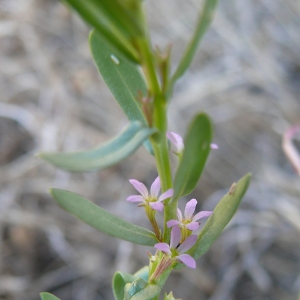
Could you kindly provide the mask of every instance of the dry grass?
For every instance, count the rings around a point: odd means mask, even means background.
[[[154,162],[143,149],[117,166],[98,173],[70,174],[56,169],[36,159],[34,155],[40,151],[85,149],[107,140],[123,128],[127,121],[97,73],[92,61],[87,42],[88,28],[56,0],[0,0],[0,87],[1,91],[0,114],[0,233],[0,299],[25,300],[39,299],[38,293],[48,290],[65,300],[90,299],[112,299],[110,281],[114,271],[133,272],[147,263],[145,248],[114,240],[86,226],[57,207],[47,193],[47,187],[54,186],[74,191],[132,222],[144,224],[143,215],[136,213],[136,208],[124,200],[132,191],[128,179],[133,177],[150,184],[156,175]],[[193,299],[225,300],[256,299],[293,300],[300,288],[300,183],[281,150],[281,137],[285,130],[300,120],[300,50],[300,4],[293,0],[222,0],[213,25],[205,38],[191,70],[178,84],[170,110],[170,129],[182,134],[194,112],[203,110],[209,113],[215,124],[215,140],[220,150],[213,151],[202,179],[192,196],[199,200],[203,209],[212,209],[234,181],[249,171],[254,174],[251,186],[236,216],[209,252],[197,262],[198,267],[196,271],[184,270],[171,277],[165,289],[186,300]],[[200,7],[200,1],[148,0],[146,3],[155,43],[162,45],[173,44],[173,60],[177,62],[195,22],[195,8]]]

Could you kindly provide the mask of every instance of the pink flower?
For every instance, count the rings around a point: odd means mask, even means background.
[[[197,203],[197,199],[191,199],[186,205],[184,215],[184,219],[181,212],[178,208],[177,210],[177,214],[178,220],[171,220],[167,222],[167,227],[172,227],[176,225],[177,225],[182,228],[182,227],[186,227],[188,229],[192,231],[194,231],[198,229],[200,225],[197,221],[202,218],[210,216],[214,212],[210,211],[202,211],[193,216]]]
[[[174,153],[179,154],[183,151],[184,148],[184,145],[182,137],[176,133],[172,132],[167,132],[166,134],[168,139],[170,140],[173,145],[175,149]]]
[[[187,251],[195,244],[197,240],[197,236],[196,235],[192,235],[187,238],[182,244],[180,244],[181,232],[178,226],[174,226],[172,229],[171,233],[170,246],[166,243],[158,243],[154,245],[155,248],[165,253],[166,254],[171,256],[174,260],[178,260],[185,264],[187,266],[191,268],[196,268],[196,263],[193,257],[192,257],[188,254],[183,254]]]
[[[181,154],[184,148],[184,145],[183,140],[181,136],[174,132],[167,132],[166,134],[168,139],[170,140],[173,145],[175,149],[174,153],[177,154]],[[211,143],[210,146],[211,149],[218,149],[218,145],[214,143]]]
[[[141,195],[132,195],[127,198],[127,201],[132,202],[141,202],[140,206],[150,205],[150,206],[153,210],[162,211],[163,209],[163,205],[162,201],[163,201],[173,196],[173,189],[170,189],[165,192],[159,196],[158,196],[161,188],[160,179],[158,176],[152,184],[150,190],[150,195],[148,191],[148,190],[144,184],[134,179],[129,180],[129,181],[133,186]]]

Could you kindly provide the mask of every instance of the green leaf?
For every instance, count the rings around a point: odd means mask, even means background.
[[[187,252],[195,258],[202,256],[211,246],[214,241],[221,233],[225,227],[231,219],[235,213],[249,185],[251,177],[251,174],[247,174],[235,184],[233,184],[230,190],[220,201],[214,209],[214,213],[210,216],[205,225],[199,236],[197,243]]]
[[[42,300],[61,300],[55,296],[51,294],[46,292],[42,292],[41,294],[40,292],[40,296]]]
[[[135,277],[133,275],[120,272],[116,272],[114,275],[112,282],[112,286],[115,299],[118,300],[123,300],[124,298],[124,289],[126,284],[129,283],[133,282],[135,279]]]
[[[175,72],[171,80],[172,83],[171,88],[174,83],[183,75],[190,65],[193,59],[198,48],[202,38],[210,25],[212,21],[213,17],[218,1],[219,0],[205,0],[203,8],[201,12],[197,23],[196,28],[191,40],[187,46],[185,51]]]
[[[60,168],[72,171],[87,171],[106,168],[119,162],[129,156],[136,151],[149,136],[155,132],[155,130],[143,126],[140,122],[137,121],[132,123],[120,134],[114,139],[99,147],[87,151],[66,153],[42,153],[38,155],[38,157]]]
[[[184,141],[185,148],[184,148],[181,160],[175,175],[174,182],[174,194],[171,201],[173,202],[178,200],[179,197],[186,195],[192,192],[196,186],[200,177],[204,167],[210,151],[210,145],[212,138],[212,126],[209,118],[205,113],[200,113],[195,117],[191,123],[188,131]]]
[[[160,291],[162,289],[158,285],[152,284],[147,283],[147,282],[140,278],[139,278],[134,281],[125,285],[125,293],[124,300],[149,300],[156,296]]]
[[[61,207],[70,213],[76,216],[85,223],[106,234],[141,245],[154,246],[158,241],[155,236],[154,233],[144,228],[125,221],[111,214],[88,200],[74,193],[64,190],[54,188],[49,190],[53,197]]]
[[[139,94],[145,97],[147,96],[147,87],[143,76],[138,66],[127,60],[117,55],[112,47],[93,30],[90,35],[90,47],[96,65],[103,79],[127,117],[132,122],[138,120],[147,126],[147,122],[141,109],[141,107],[138,101]],[[153,153],[151,145],[149,141],[146,141],[145,146],[150,153]]]
[[[132,44],[131,40],[132,36],[140,35],[141,29],[134,24],[129,20],[135,20],[126,13],[122,13],[122,7],[117,1],[109,0],[100,1],[92,0],[87,0],[83,1],[79,0],[65,0],[70,6],[74,8],[85,21],[97,29],[97,30],[113,47],[119,51],[129,59],[138,62],[139,58],[137,51]],[[131,29],[130,29],[119,22],[124,22],[124,17],[130,22],[125,23],[131,26]],[[122,14],[123,18],[114,18],[112,14]],[[130,33],[132,29],[134,32]],[[108,8],[112,8],[109,11]]]
[[[127,283],[131,283],[135,280],[139,278],[144,279],[142,280],[147,281],[148,279],[149,267],[145,266],[133,275],[121,272],[116,272],[114,275],[112,282],[113,292],[116,300],[123,300],[124,298],[124,290],[125,286]]]

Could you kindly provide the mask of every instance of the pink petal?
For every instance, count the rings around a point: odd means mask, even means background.
[[[154,181],[151,186],[150,191],[151,196],[153,196],[153,197],[157,198],[161,188],[160,179],[158,176]]]
[[[180,210],[180,209],[177,208],[177,216],[179,221],[182,222],[182,214]]]
[[[126,200],[130,202],[144,202],[144,198],[140,195],[132,195],[130,196],[126,199]]]
[[[217,144],[211,143],[210,146],[211,149],[218,149],[219,148]]]
[[[142,183],[134,179],[130,179],[129,181],[138,192],[145,198],[147,198],[149,196],[148,191],[145,185]]]
[[[188,267],[195,269],[196,267],[196,262],[190,255],[186,254],[182,254],[178,256],[178,259]]]
[[[196,199],[192,199],[188,202],[187,203],[185,208],[185,212],[184,214],[186,219],[190,219],[191,220],[197,204],[197,200]]]
[[[161,195],[158,200],[158,201],[162,201],[169,198],[173,196],[174,190],[172,189],[170,189],[168,190]]]
[[[175,150],[178,154],[180,152],[184,149],[184,145],[183,140],[181,136],[173,132],[167,132],[166,134],[168,139],[171,141],[175,148]]]
[[[177,226],[173,226],[171,231],[170,248],[175,249],[178,245],[180,241],[181,233],[180,228]]]
[[[181,223],[177,220],[171,220],[167,222],[167,227],[169,228],[179,224]]]
[[[198,230],[198,229],[200,226],[198,222],[192,222],[186,225],[186,226],[189,230],[193,231]]]
[[[154,245],[154,249],[155,248],[165,253],[171,254],[170,247],[167,243],[158,243]]]
[[[163,203],[159,202],[149,202],[149,204],[153,210],[160,211],[160,212],[163,211],[164,206]]]
[[[192,218],[192,221],[196,221],[202,218],[207,217],[213,214],[213,212],[211,211],[202,211],[198,213]]]
[[[196,235],[192,235],[188,237],[178,248],[179,249],[177,249],[180,254],[185,252],[189,250],[196,242],[197,241],[197,237]],[[173,228],[175,228],[174,226]]]

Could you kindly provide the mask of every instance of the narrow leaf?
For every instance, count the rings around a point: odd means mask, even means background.
[[[141,109],[140,105],[137,100],[139,96],[147,97],[147,87],[143,76],[138,66],[135,64],[117,55],[112,47],[99,35],[93,30],[90,35],[90,47],[96,65],[103,79],[127,117],[132,122],[138,120],[147,126],[147,122]],[[145,146],[150,153],[154,152],[148,140]]]
[[[210,145],[212,138],[212,128],[210,120],[208,116],[203,113],[199,113],[194,119],[191,123],[189,129],[185,138],[184,143],[185,147],[183,151],[182,158],[178,167],[174,180],[174,194],[171,202],[177,201],[179,197],[186,195],[192,192],[196,186],[200,177],[204,167],[210,151]]]
[[[121,53],[130,60],[137,62],[139,60],[137,51],[131,43],[130,38],[124,32],[124,27],[114,21],[103,6],[103,1],[101,2],[93,0],[87,0],[83,1],[79,0],[65,0],[72,8],[76,10],[79,14],[87,23],[91,25],[105,38],[107,42]],[[117,6],[111,5],[112,8]]]
[[[74,215],[87,224],[102,232],[115,237],[141,245],[153,246],[158,241],[155,236],[154,233],[144,228],[125,221],[115,216],[84,198],[74,193],[64,190],[54,188],[49,191],[53,197],[62,208]]]
[[[205,225],[202,231],[199,236],[197,243],[187,252],[196,258],[197,258],[203,255],[211,246],[214,241],[221,233],[225,227],[229,222],[235,213],[249,185],[251,177],[251,174],[247,174],[235,184],[234,183],[229,192],[223,197],[214,209],[214,213],[210,216]]]
[[[112,140],[101,146],[93,149],[81,152],[61,153],[42,153],[37,156],[60,168],[72,171],[87,171],[106,168],[119,162],[129,156],[136,151],[149,136],[155,132],[154,130],[143,126],[140,122],[137,121],[130,124],[122,133]]]
[[[40,296],[42,300],[61,300],[55,296],[51,294],[46,292],[42,292],[41,294],[40,292]]]
[[[213,17],[218,1],[219,0],[205,0],[204,5],[199,17],[196,27],[195,31],[189,43],[186,48],[185,52],[182,57],[178,66],[175,73],[172,78],[172,83],[174,84],[176,80],[180,78],[189,67],[194,57],[202,38],[210,25],[212,21]]]

